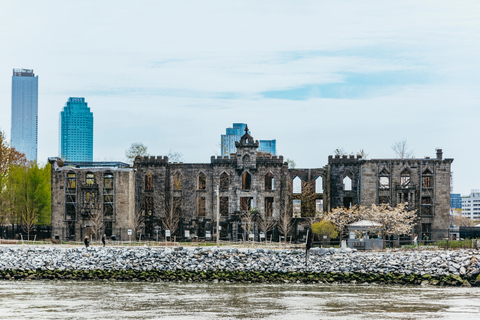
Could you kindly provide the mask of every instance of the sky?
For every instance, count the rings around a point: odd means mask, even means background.
[[[295,161],[298,168],[316,168],[325,166],[336,148],[353,154],[363,148],[371,159],[395,157],[391,144],[404,140],[417,158],[435,157],[435,148],[443,148],[444,158],[453,158],[453,192],[468,195],[471,189],[480,189],[480,1],[405,0],[377,1],[268,0],[240,1],[85,0],[79,1],[0,0],[0,129],[10,136],[12,68],[31,68],[39,78],[38,158],[41,163],[58,154],[58,116],[69,97],[84,97],[94,115],[94,161],[125,161],[125,151],[134,141],[146,144],[151,155],[165,155],[171,150],[182,153],[185,163],[210,163],[210,156],[220,154],[220,137],[234,122],[247,123],[252,136],[259,140],[277,139],[277,153]]]

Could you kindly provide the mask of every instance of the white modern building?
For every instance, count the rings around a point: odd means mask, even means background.
[[[480,190],[478,189],[473,189],[475,190],[471,190],[470,196],[466,196],[462,197],[462,216],[469,218],[473,220],[480,220]]]

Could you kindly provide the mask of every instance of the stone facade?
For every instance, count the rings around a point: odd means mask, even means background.
[[[51,184],[52,236],[65,240],[81,241],[85,236],[93,236],[96,231],[96,225],[101,225],[97,232],[104,232],[109,236],[123,233],[126,237],[127,229],[131,228],[135,209],[134,192],[135,182],[133,169],[124,164],[118,163],[78,163],[74,164],[64,163],[60,158],[50,158],[49,161],[52,167],[51,174]],[[96,236],[101,237],[101,233]]]
[[[135,160],[134,167],[136,171],[136,206],[146,213],[146,234],[152,233],[156,226],[166,228],[162,221],[165,216],[172,213],[181,217],[181,223],[175,235],[183,237],[186,231],[193,237],[207,237],[206,231],[213,229],[216,220],[217,209],[220,216],[221,237],[234,240],[240,239],[241,227],[241,216],[243,212],[252,210],[261,215],[278,217],[285,209],[286,202],[291,198],[290,181],[288,167],[283,161],[283,157],[279,157],[257,152],[259,143],[250,136],[246,127],[246,132],[236,144],[237,152],[224,157],[212,157],[209,164],[200,164],[169,163],[167,157],[139,157]]]
[[[368,160],[352,156],[329,156],[329,164],[325,167],[327,183],[325,185],[326,210],[342,206],[349,207],[355,205],[369,206],[373,204],[387,204],[394,206],[400,203],[408,203],[408,207],[412,210],[417,210],[420,220],[415,229],[416,234],[422,234],[426,233],[429,238],[435,240],[447,237],[449,224],[451,163],[454,159],[443,159],[442,149],[438,149],[436,158],[412,159],[376,159]]]
[[[420,220],[414,231],[418,234],[428,233],[429,239],[435,240],[447,237],[449,222],[451,159],[442,159],[442,151],[438,149],[436,158],[412,159],[376,159],[368,160],[353,156],[330,156],[327,165],[322,168],[290,169],[282,157],[258,152],[259,143],[250,136],[247,127],[245,133],[236,144],[237,152],[228,156],[211,157],[210,163],[193,164],[181,163],[169,163],[167,157],[136,157],[133,167],[111,163],[63,164],[60,159],[51,158],[52,170],[52,235],[79,241],[86,235],[91,235],[95,228],[95,217],[102,217],[107,235],[116,235],[119,240],[128,240],[127,229],[134,229],[147,237],[155,238],[157,231],[162,239],[168,229],[177,230],[172,236],[179,238],[214,238],[217,213],[220,217],[220,239],[239,240],[246,236],[242,228],[241,216],[246,212],[253,212],[257,215],[279,217],[284,213],[294,214],[295,225],[292,231],[293,238],[301,239],[304,235],[302,224],[307,218],[338,207],[349,207],[355,205],[388,204],[392,206],[407,202],[410,210],[417,210]],[[168,227],[166,221],[172,217],[178,217],[178,227]],[[135,220],[140,214],[144,219],[144,227],[136,229]],[[300,179],[301,191],[294,191],[293,181]],[[255,234],[258,240],[258,228],[254,228]]]

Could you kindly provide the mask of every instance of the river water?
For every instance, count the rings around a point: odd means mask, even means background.
[[[385,285],[337,284],[249,284],[227,283],[160,283],[138,282],[88,281],[0,281],[0,319],[196,319],[368,319],[480,319],[480,288],[389,286]]]

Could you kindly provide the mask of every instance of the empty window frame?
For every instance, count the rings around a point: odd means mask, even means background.
[[[240,210],[246,212],[250,211],[251,207],[252,199],[254,198],[250,197],[241,197],[240,200]]]
[[[266,191],[270,191],[274,190],[274,175],[270,172],[268,172],[265,176],[265,189]]]
[[[173,176],[173,190],[176,191],[181,191],[182,189],[182,177],[180,173],[179,172],[175,172]]]
[[[114,178],[113,173],[105,173],[104,178],[104,188],[108,190],[112,190],[113,188],[114,182]]]
[[[95,192],[87,191],[89,192],[85,192],[84,197],[85,195],[84,205],[85,207],[90,208],[95,208],[96,198],[96,194]]]
[[[223,216],[228,216],[229,212],[228,213],[229,203],[229,198],[227,197],[220,197],[220,215]]]
[[[227,173],[225,172],[223,172],[220,176],[220,191],[228,191],[229,189],[229,177]]]
[[[95,177],[93,173],[87,173],[86,176],[86,183],[87,185],[91,185],[95,184]]]
[[[252,181],[251,176],[249,172],[244,172],[244,174],[242,176],[242,190],[249,191],[247,190],[251,190],[251,185]]]
[[[153,197],[145,197],[145,214],[146,216],[150,216],[153,215],[154,211],[154,208]]]
[[[180,197],[173,197],[173,214],[179,217],[181,215],[182,205],[182,198]]]
[[[379,205],[386,204],[390,204],[389,197],[385,196],[379,196],[378,199],[378,203]]]
[[[431,197],[429,196],[422,196],[421,203],[421,215],[433,215],[433,202]]]
[[[432,172],[428,169],[424,171],[422,175],[422,187],[425,188],[432,188],[433,186],[433,177]]]
[[[206,175],[204,173],[200,173],[198,176],[197,190],[206,190]]]
[[[298,176],[293,179],[292,184],[293,193],[296,194],[300,194],[302,191],[302,182],[301,180]]]
[[[114,201],[114,196],[110,194],[104,194],[103,198],[103,202],[106,203],[113,203]]]
[[[389,189],[390,187],[390,176],[389,172],[385,169],[384,169],[380,172],[379,177],[379,188],[382,189]]]
[[[147,173],[145,176],[145,191],[152,191],[153,189],[153,175],[151,173]]]
[[[400,182],[401,188],[407,188],[410,186],[411,178],[410,172],[406,169],[404,169],[401,173],[400,178]]]
[[[67,176],[67,189],[73,190],[76,189],[76,174],[74,173],[68,173]]]
[[[65,220],[70,221],[75,221],[76,219],[76,207],[74,203],[66,203],[65,208]]]
[[[206,209],[206,202],[205,197],[197,197],[197,216],[200,217],[205,217]]]
[[[265,216],[269,217],[273,216],[274,204],[274,198],[272,197],[265,197]]]
[[[104,219],[113,219],[114,212],[113,205],[112,203],[104,203],[103,208]]]
[[[346,176],[343,180],[343,185],[344,191],[351,191],[352,189],[352,179],[348,176]]]

